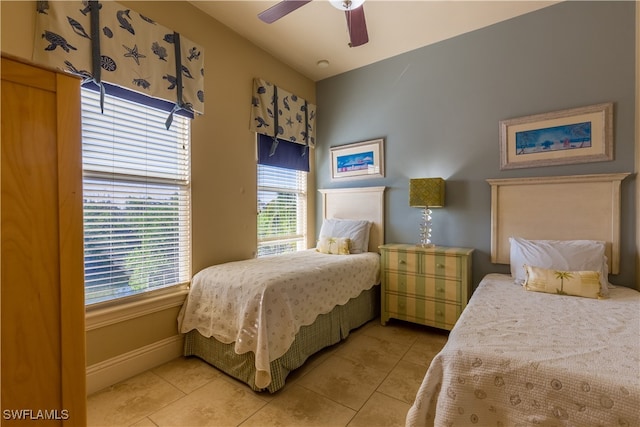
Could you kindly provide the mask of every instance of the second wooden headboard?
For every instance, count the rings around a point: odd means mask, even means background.
[[[493,263],[509,264],[509,237],[515,236],[535,240],[577,240],[581,239],[605,241],[610,273],[615,274],[619,273],[620,255],[620,185],[629,173],[503,179],[492,179],[486,180],[491,186],[491,259]]]

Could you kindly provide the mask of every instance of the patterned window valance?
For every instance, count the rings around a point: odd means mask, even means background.
[[[204,110],[204,53],[202,48],[179,34],[157,23],[151,19],[112,1],[37,1],[36,33],[33,56],[34,62],[58,68],[81,76],[87,81],[94,81],[104,93],[104,82],[154,98],[170,101],[174,106],[167,122],[168,127],[174,112],[181,109],[202,114]]]
[[[315,130],[316,106],[299,97],[276,86],[264,80],[256,78],[253,83],[253,91],[250,126],[250,130],[265,135],[313,147],[315,146]]]

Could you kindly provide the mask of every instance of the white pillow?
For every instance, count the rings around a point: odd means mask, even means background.
[[[352,254],[367,252],[368,250],[369,234],[371,222],[366,220],[340,219],[334,218],[324,220],[320,231],[319,238],[328,237],[343,237],[351,239],[351,245],[349,251]]]
[[[510,260],[511,274],[516,284],[523,284],[526,278],[525,265],[549,269],[554,269],[568,271],[596,271],[600,273],[601,295],[608,295],[608,270],[605,252],[605,242],[590,240],[531,240],[515,237],[510,237]]]

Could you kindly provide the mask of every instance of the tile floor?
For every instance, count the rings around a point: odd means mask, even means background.
[[[285,387],[274,394],[254,392],[245,385],[196,358],[179,358],[98,392],[88,397],[88,426],[261,426],[347,426],[352,427],[403,426],[406,414],[413,400],[430,362],[446,342],[447,332],[392,320],[384,328],[376,318],[353,332],[345,341],[328,348],[313,356],[300,368],[289,375]]]

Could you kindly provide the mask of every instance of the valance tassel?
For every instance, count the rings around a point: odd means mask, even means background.
[[[101,113],[104,114],[104,106],[105,88],[101,80],[101,64],[100,31],[99,14],[100,6],[97,0],[90,0],[88,5],[90,12],[91,40],[92,54],[93,78],[89,80],[95,82],[100,89],[100,105]]]
[[[273,136],[275,140],[278,136],[279,132],[279,119],[278,98],[278,90],[277,86],[274,86],[273,104],[274,112],[274,134]]]
[[[183,109],[177,104],[175,104],[168,117],[165,122],[165,126],[167,130],[169,130],[171,126],[173,119],[175,113],[181,109]]]
[[[309,130],[308,109],[308,104],[306,100],[305,99],[304,106],[305,128],[304,135],[304,139],[305,143],[304,147],[302,151],[302,155],[303,157],[307,154],[307,150],[309,145]]]
[[[279,142],[277,138],[275,137],[274,136],[273,140],[269,153],[269,157],[273,156],[276,152]]]
[[[273,156],[277,149],[279,143],[278,138],[278,129],[279,125],[278,121],[278,96],[277,87],[274,86],[274,93],[272,103],[273,101],[274,115],[274,129],[273,142],[270,149],[269,153],[269,157]]]
[[[173,120],[174,113],[179,110],[183,109],[183,89],[182,74],[181,49],[180,34],[174,31],[173,35],[173,39],[176,61],[175,59],[176,71],[176,90],[177,102],[174,106],[167,119],[165,123],[166,129],[169,130]]]

